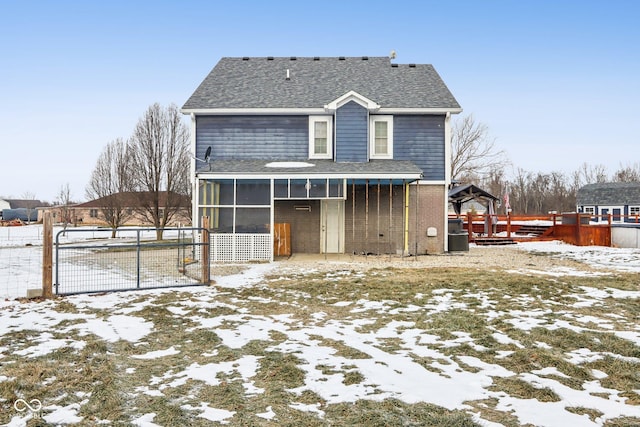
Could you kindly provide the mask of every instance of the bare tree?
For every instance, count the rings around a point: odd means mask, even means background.
[[[84,193],[89,200],[95,199],[99,201],[98,209],[102,214],[105,220],[112,229],[112,237],[115,237],[117,228],[125,223],[132,215],[130,206],[126,206],[131,197],[127,197],[131,188],[130,165],[128,159],[128,145],[119,137],[107,145],[100,155],[97,161],[89,183]]]
[[[189,169],[188,130],[177,107],[173,104],[165,109],[157,103],[149,107],[137,124],[129,144],[131,156],[132,176],[134,184],[137,190],[146,193],[140,200],[142,205],[139,209],[140,213],[155,226],[158,240],[162,238],[163,230],[179,210],[189,207],[184,198],[188,194],[189,182]]]
[[[27,219],[27,223],[30,224],[34,209],[36,208],[35,204],[35,194],[29,191],[27,191],[22,194],[22,199],[24,200],[24,204],[26,212]]]
[[[68,225],[71,221],[71,211],[70,207],[71,203],[71,193],[69,183],[66,183],[60,187],[59,191],[56,197],[56,202],[59,206],[61,216],[60,221],[63,225],[63,232],[65,232]]]
[[[607,182],[609,180],[607,170],[605,166],[601,164],[595,165],[591,165],[585,162],[580,166],[578,170],[578,174],[580,178],[580,187],[587,184]]]
[[[530,197],[529,189],[533,178],[531,173],[526,171],[522,168],[518,168],[515,176],[510,188],[511,188],[510,203],[514,212],[525,214],[529,213],[530,203]]]
[[[628,164],[625,166],[620,165],[620,168],[614,173],[612,177],[612,181],[617,182],[640,182],[640,163],[637,162],[632,165]]]
[[[496,149],[494,142],[488,135],[488,129],[485,124],[475,122],[472,114],[458,119],[454,124],[452,130],[451,165],[451,179],[454,181],[469,179],[479,180],[483,178],[495,169],[503,169],[508,162],[505,152]]]

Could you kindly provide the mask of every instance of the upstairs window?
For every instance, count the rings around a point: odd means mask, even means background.
[[[333,145],[332,136],[332,116],[309,116],[309,159],[333,159],[333,154],[332,149]]]
[[[393,116],[380,116],[372,115],[370,118],[370,158],[375,159],[389,159],[393,158]]]

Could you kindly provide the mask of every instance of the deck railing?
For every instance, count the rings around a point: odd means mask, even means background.
[[[493,215],[468,213],[460,216],[450,215],[450,219],[462,219],[464,228],[468,233],[470,242],[474,242],[476,238],[488,238],[520,240],[549,240],[554,239],[581,246],[590,245],[611,246],[611,225],[617,223],[640,223],[640,215],[606,214],[600,215],[580,213],[552,213],[545,215]]]

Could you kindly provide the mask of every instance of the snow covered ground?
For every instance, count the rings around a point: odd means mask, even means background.
[[[267,350],[294,355],[303,362],[298,366],[304,373],[304,383],[289,391],[300,396],[310,390],[328,405],[368,399],[378,401],[391,398],[410,404],[424,402],[450,409],[468,410],[478,424],[488,426],[501,425],[485,419],[466,403],[471,401],[496,400],[495,410],[510,413],[519,423],[546,426],[595,426],[617,417],[640,417],[640,407],[601,383],[608,374],[594,369],[580,391],[559,381],[564,374],[551,365],[519,375],[503,366],[486,362],[474,355],[451,357],[444,349],[466,345],[480,352],[487,350],[467,333],[454,330],[447,340],[423,331],[410,321],[392,321],[377,329],[372,329],[378,316],[419,311],[432,315],[468,307],[470,300],[476,301],[489,320],[501,317],[516,330],[526,332],[540,325],[551,330],[561,327],[575,332],[608,330],[640,348],[640,327],[637,319],[617,319],[613,313],[599,317],[570,313],[561,319],[547,318],[549,312],[529,307],[528,295],[513,297],[513,308],[507,312],[492,308],[501,302],[487,292],[468,293],[445,288],[434,290],[431,295],[416,294],[413,303],[401,306],[393,301],[378,301],[361,294],[360,298],[327,302],[327,310],[311,313],[311,320],[303,322],[296,314],[309,295],[295,295],[294,302],[281,303],[282,314],[264,314],[254,307],[277,302],[262,288],[265,275],[277,272],[278,264],[252,264],[238,274],[217,278],[217,287],[180,288],[181,299],[169,299],[174,290],[164,289],[63,298],[73,309],[60,310],[55,300],[26,304],[13,299],[24,296],[27,288],[40,286],[40,229],[36,226],[0,229],[0,338],[23,332],[33,337],[14,348],[0,342],[0,382],[12,380],[4,371],[10,353],[31,361],[64,348],[84,351],[87,337],[96,337],[106,343],[128,342],[140,351],[128,358],[139,363],[191,357],[180,341],[164,348],[146,350],[159,324],[142,313],[153,307],[161,307],[190,326],[188,331],[213,330],[226,350],[238,351],[256,340],[269,341],[276,333],[283,337]],[[228,360],[217,360],[218,351],[213,344],[210,352],[178,369],[169,369],[126,393],[162,398],[191,380],[218,387],[228,374],[240,382],[247,397],[265,394],[264,385],[258,385],[261,356],[242,354]],[[603,275],[615,272],[640,272],[640,250],[597,247],[576,247],[557,242],[519,243],[519,250],[580,261],[603,270]],[[86,390],[78,390],[76,396],[44,401],[41,413],[46,422],[59,425],[87,422],[81,410],[90,397]],[[626,290],[585,286],[564,296],[572,308],[596,307],[611,299],[639,301],[640,289]],[[537,388],[550,388],[560,400],[546,402],[515,397],[489,388],[496,379],[517,377]],[[235,412],[203,400],[184,403],[181,408],[205,420],[222,423],[232,422]],[[19,412],[1,399],[2,411],[9,410],[12,416],[3,419],[12,427],[26,426],[34,413]],[[576,366],[608,355],[583,348],[569,352],[565,357]],[[159,425],[156,412],[139,407],[138,414],[129,421],[134,425],[148,427]],[[500,354],[506,358],[524,344],[496,328],[492,338],[511,349]],[[288,403],[290,408],[324,418],[326,407],[301,400]],[[522,269],[513,273],[577,277],[576,271],[557,269],[550,271]],[[264,422],[278,422],[278,410],[266,405],[254,414]],[[326,343],[336,341],[364,356],[347,357]],[[238,290],[256,290],[250,302],[233,297]],[[332,310],[351,312],[352,318],[331,318]],[[345,382],[347,374],[358,372],[364,379],[353,383]],[[390,340],[397,341],[398,351],[384,350]],[[640,367],[640,357],[625,357],[632,366]],[[587,411],[566,411],[566,407],[591,409],[596,415],[589,416]],[[431,361],[429,370],[415,360]],[[65,380],[61,378],[42,378],[43,382]],[[321,366],[333,367],[336,371],[317,369]],[[348,270],[345,275],[359,274]]]

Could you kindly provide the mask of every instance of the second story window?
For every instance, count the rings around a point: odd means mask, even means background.
[[[370,118],[370,158],[375,159],[389,159],[393,158],[393,116],[380,116],[372,115]]]
[[[332,149],[333,145],[332,138],[332,120],[331,116],[309,116],[309,158],[322,159],[332,159]]]

